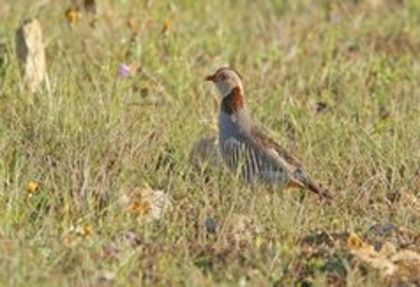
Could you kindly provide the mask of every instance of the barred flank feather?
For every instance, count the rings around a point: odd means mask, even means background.
[[[320,195],[328,199],[333,199],[332,195],[326,189],[319,186],[313,182],[301,167],[296,168],[293,173],[289,174],[285,169],[274,163],[268,158],[265,153],[246,142],[240,135],[236,137],[231,137],[222,142],[221,149],[222,156],[226,164],[234,173],[239,174],[249,183],[254,183],[258,180],[268,183],[284,186],[295,183],[295,187],[306,187],[311,191]]]
[[[264,154],[240,139],[241,138],[231,137],[224,141],[221,147],[221,153],[224,160],[229,169],[236,173],[238,173],[245,178],[246,182],[252,183],[258,180],[261,180],[268,183],[274,183],[282,185],[288,181],[288,176],[286,172],[280,168],[272,164],[265,158]]]

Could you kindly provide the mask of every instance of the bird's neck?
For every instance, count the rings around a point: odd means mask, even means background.
[[[224,97],[221,103],[221,113],[236,125],[238,125],[241,129],[246,130],[250,129],[251,124],[251,120],[245,101],[245,97],[243,91],[240,87],[235,87],[226,95]]]
[[[221,112],[223,112],[230,115],[236,113],[245,108],[245,99],[243,91],[238,87],[234,87],[226,96],[225,94],[221,103]]]

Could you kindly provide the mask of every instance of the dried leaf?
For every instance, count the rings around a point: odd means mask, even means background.
[[[360,238],[357,234],[353,233],[351,233],[348,238],[347,241],[347,247],[352,250],[356,250],[360,249],[365,246],[365,244]]]
[[[74,25],[78,23],[80,21],[81,17],[80,11],[77,9],[72,8],[68,8],[65,12],[65,17],[67,21],[70,25]]]
[[[28,194],[32,194],[36,193],[39,189],[39,183],[35,181],[31,180],[30,180],[27,185],[27,190]]]

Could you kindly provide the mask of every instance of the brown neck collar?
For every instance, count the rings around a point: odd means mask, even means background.
[[[245,106],[245,99],[243,94],[240,88],[238,87],[234,87],[228,95],[224,96],[224,97],[221,103],[221,111],[226,113],[230,115],[235,113],[244,108]]]

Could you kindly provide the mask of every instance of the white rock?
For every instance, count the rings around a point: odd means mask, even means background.
[[[31,93],[38,91],[42,83],[46,78],[46,61],[44,47],[42,37],[42,29],[40,24],[36,19],[25,21],[25,23],[16,31],[16,52],[21,66],[21,70],[24,81],[25,84]]]

